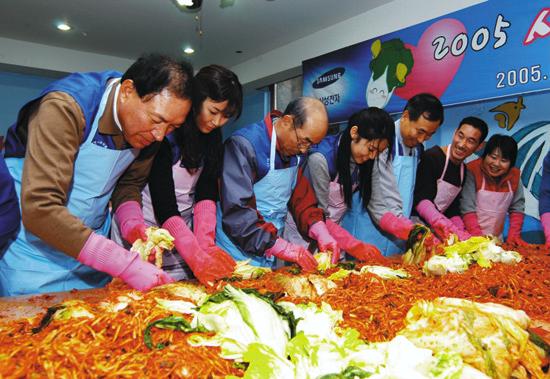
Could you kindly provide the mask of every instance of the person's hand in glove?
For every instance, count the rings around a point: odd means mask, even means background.
[[[318,221],[310,227],[308,233],[309,237],[316,240],[318,244],[319,250],[322,252],[330,251],[332,253],[331,257],[331,262],[334,264],[338,263],[340,258],[340,249],[336,241],[327,228],[327,225],[322,221]]]
[[[176,249],[180,255],[188,265],[197,279],[203,284],[210,285],[217,280],[232,276],[236,263],[231,256],[230,256],[221,249],[213,249],[207,252],[201,248],[195,236],[183,219],[179,216],[172,216],[162,224],[163,228],[167,229],[174,238],[174,242]]]
[[[434,241],[435,244],[438,244],[442,242],[436,237],[440,237],[443,242],[448,241],[451,234],[456,235],[460,241],[464,241],[470,238],[471,236],[467,231],[456,228],[452,228],[451,224],[454,226],[450,220],[447,221],[439,222],[431,225],[431,229],[433,230],[435,240]]]
[[[114,277],[118,277],[135,289],[145,291],[159,285],[174,282],[173,278],[163,271],[150,263],[142,261],[139,254],[128,251],[114,242],[102,236],[92,232],[79,254],[78,261],[95,269],[106,273]]]
[[[136,201],[126,201],[118,207],[115,213],[115,218],[119,226],[122,237],[131,245],[138,239],[145,241],[147,240],[146,229],[142,210],[140,204]]]
[[[524,214],[520,212],[511,212],[509,218],[510,225],[506,242],[510,244],[521,246],[529,246],[529,244],[521,238],[521,231],[523,224],[524,218]]]
[[[399,217],[390,212],[386,212],[381,218],[379,226],[386,232],[391,234],[397,238],[403,240],[407,240],[410,232],[414,228],[414,223],[410,220],[404,217]]]
[[[470,235],[473,236],[482,236],[484,235],[478,222],[477,215],[475,212],[471,212],[464,214],[462,218],[465,226]]]
[[[296,263],[305,271],[313,272],[317,270],[317,262],[311,253],[305,248],[299,245],[293,244],[281,238],[277,238],[277,239],[273,246],[265,251],[265,255],[269,257],[274,256],[285,261]]]
[[[339,247],[344,250],[355,258],[362,261],[376,260],[377,261],[387,261],[376,247],[376,246],[365,243],[355,238],[347,231],[330,219],[327,219],[326,224],[328,230],[337,242]],[[338,263],[333,261],[333,264]]]
[[[550,212],[546,212],[541,215],[541,222],[543,227],[546,243],[546,247],[550,249]]]
[[[452,234],[456,234],[461,241],[470,238],[470,235],[464,229],[459,227],[449,219],[439,212],[432,201],[426,199],[421,201],[420,201],[416,207],[418,213],[432,228],[437,237],[444,241],[448,240],[449,236]]]
[[[461,217],[457,215],[450,218],[451,222],[455,225],[456,229],[455,228],[455,233],[458,237],[460,241],[464,241],[470,238],[471,238],[471,234],[467,231],[463,221]]]
[[[195,204],[194,208],[193,231],[199,245],[202,249],[208,252],[212,250],[223,250],[217,246],[215,242],[216,226],[216,205],[214,201],[210,200],[202,200]]]

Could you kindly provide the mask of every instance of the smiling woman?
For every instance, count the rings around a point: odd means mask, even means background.
[[[517,144],[512,137],[497,134],[490,138],[482,155],[483,160],[482,169],[485,174],[489,176],[495,181],[499,181],[505,175],[506,175],[515,164],[517,153]]]
[[[462,194],[461,203],[461,209],[466,227],[471,235],[488,235],[501,236],[504,226],[506,215],[509,214],[510,226],[506,242],[516,244],[521,246],[526,244],[521,237],[521,230],[523,225],[525,200],[523,190],[523,186],[520,180],[520,170],[514,166],[517,154],[517,144],[513,137],[497,134],[491,137],[487,143],[482,157],[468,164],[469,170]]]

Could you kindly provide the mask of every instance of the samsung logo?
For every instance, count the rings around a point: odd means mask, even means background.
[[[342,67],[338,67],[327,72],[320,76],[313,82],[312,87],[317,89],[325,87],[335,82],[340,79],[343,75],[346,69]]]

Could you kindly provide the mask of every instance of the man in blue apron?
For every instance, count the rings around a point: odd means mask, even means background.
[[[341,225],[360,240],[375,245],[385,256],[405,252],[405,241],[414,225],[410,219],[412,208],[417,165],[420,155],[423,151],[423,142],[429,139],[436,131],[443,122],[443,108],[441,103],[434,95],[423,93],[413,96],[407,103],[401,117],[395,124],[395,139],[392,151],[387,149],[378,156],[374,163],[372,177],[372,192],[367,211],[363,208],[359,194],[355,192],[351,210],[346,213]]]
[[[413,214],[421,217],[424,222],[429,225],[438,237],[443,240],[447,239],[452,232],[461,240],[469,239],[470,235],[466,230],[461,217],[459,195],[465,182],[465,160],[478,149],[488,134],[488,126],[484,121],[476,117],[466,117],[460,123],[453,136],[451,146],[435,146],[429,149],[422,154],[417,173],[414,196],[414,207]]]
[[[114,71],[72,74],[49,85],[38,98],[26,104],[20,111],[16,122],[7,133],[5,160],[21,204],[22,220],[17,237],[2,253],[0,260],[0,296],[71,290],[103,286],[114,276],[119,277],[134,288],[144,290],[172,280],[167,274],[106,238],[110,228],[109,201],[112,195],[113,208],[127,199],[128,194],[116,192],[115,186],[118,181],[140,187],[144,185],[158,144],[166,134],[184,122],[190,107],[192,68],[187,64],[161,55],[148,55],[137,60],[123,75]]]
[[[308,181],[303,179],[296,185],[298,176],[302,174],[300,166],[301,155],[305,154],[312,144],[318,144],[324,137],[328,128],[328,118],[324,105],[315,98],[302,97],[291,101],[284,113],[272,112],[261,122],[247,126],[235,132],[226,142],[221,182],[221,200],[218,210],[219,214],[216,235],[217,244],[237,260],[250,259],[253,265],[271,267],[278,267],[277,258],[283,261],[294,262],[306,270],[313,271],[317,265],[315,259],[305,247],[293,244],[281,238],[288,210],[292,214],[301,233],[317,241],[321,251],[330,250],[336,256],[340,255],[338,245],[329,233],[324,222],[323,211],[317,207],[315,195]]]

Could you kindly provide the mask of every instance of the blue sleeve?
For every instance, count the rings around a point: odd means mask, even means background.
[[[225,143],[222,173],[221,177],[220,198],[222,213],[222,223],[223,229],[230,239],[246,253],[253,255],[263,255],[265,251],[273,245],[277,237],[278,230],[273,224],[266,222],[256,209],[256,201],[254,193],[254,184],[261,179],[257,175],[257,164],[254,150],[250,142],[243,137],[233,136]]]
[[[543,163],[542,178],[540,187],[539,204],[539,214],[541,215],[545,213],[550,212],[550,150],[546,156]]]
[[[18,199],[15,190],[13,180],[8,170],[1,152],[0,153],[0,226],[0,248],[6,244],[10,239],[14,237],[17,230],[20,224],[20,212]]]

